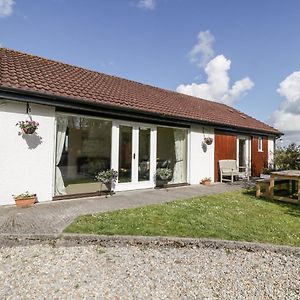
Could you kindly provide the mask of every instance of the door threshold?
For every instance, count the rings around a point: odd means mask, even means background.
[[[82,193],[66,195],[55,196],[51,199],[54,201],[64,200],[73,199],[83,198],[94,197],[105,196],[115,194],[115,192],[103,191],[97,191],[99,192]]]
[[[175,183],[173,184],[167,184],[163,186],[160,187],[160,186],[155,187],[155,189],[159,189],[172,188],[179,187],[188,186],[191,184],[187,183]]]

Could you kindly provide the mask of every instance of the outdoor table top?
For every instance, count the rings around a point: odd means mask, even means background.
[[[271,175],[276,176],[281,176],[285,177],[283,176],[296,177],[300,177],[300,170],[284,170],[286,171],[281,171],[271,172]]]

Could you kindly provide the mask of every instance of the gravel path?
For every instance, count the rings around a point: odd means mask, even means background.
[[[267,251],[248,252],[240,250],[197,248],[163,248],[130,246],[126,247],[120,246],[103,248],[94,245],[71,247],[57,247],[49,245],[34,245],[10,248],[0,248],[0,299],[131,299],[300,299],[300,256],[289,256]]]

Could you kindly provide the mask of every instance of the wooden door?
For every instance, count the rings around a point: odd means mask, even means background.
[[[220,180],[219,167],[219,160],[228,159],[232,159],[236,160],[237,158],[237,137],[235,134],[227,132],[217,131],[215,133],[215,159],[214,168],[214,181],[216,182]]]

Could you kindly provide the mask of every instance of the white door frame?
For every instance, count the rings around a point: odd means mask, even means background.
[[[116,191],[120,191],[140,189],[150,188],[154,188],[155,186],[154,176],[156,171],[156,154],[157,132],[157,127],[153,125],[147,124],[130,122],[118,121],[113,121],[112,128],[111,167],[116,170],[119,170],[119,130],[120,126],[127,126],[132,127],[132,181],[127,183],[120,183],[117,181],[115,188]],[[148,181],[138,181],[139,154],[139,128],[142,127],[148,128],[151,130],[150,137],[150,177]]]
[[[237,146],[236,144],[237,150],[237,164],[238,168],[240,167],[239,164],[239,141],[241,140],[245,140],[246,142],[246,151],[245,155],[246,165],[246,169],[248,173],[247,175],[249,176],[251,176],[251,137],[249,136],[243,136],[239,135],[241,136],[237,136]],[[245,173],[246,172],[241,172],[241,175],[246,175]]]

